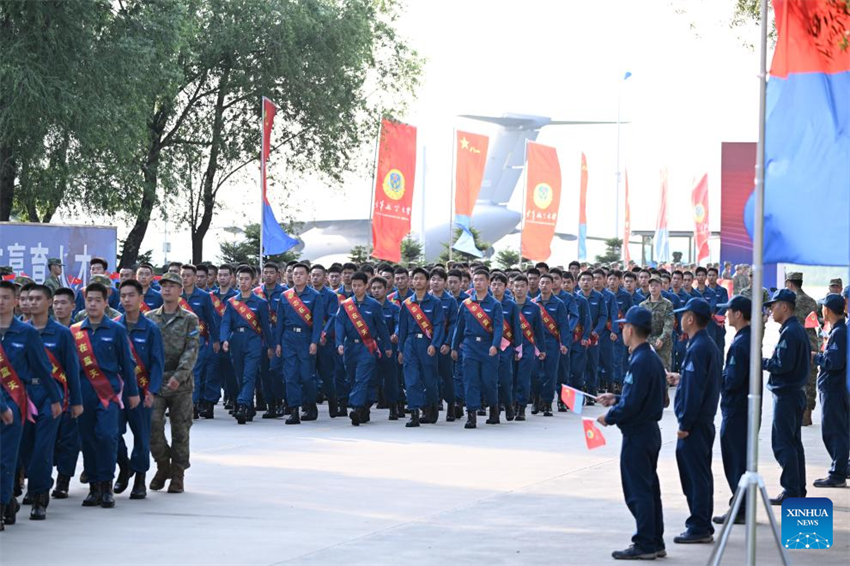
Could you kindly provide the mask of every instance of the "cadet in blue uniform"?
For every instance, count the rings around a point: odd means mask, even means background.
[[[605,332],[608,319],[608,314],[604,297],[592,288],[593,282],[593,273],[586,271],[581,273],[579,278],[580,292],[588,302],[590,321],[590,340],[587,352],[587,361],[584,378],[585,391],[594,396],[597,394],[600,350],[599,341],[601,335]],[[594,404],[594,400],[587,396],[588,404]]]
[[[119,422],[123,390],[130,409],[134,409],[140,402],[139,391],[135,376],[135,362],[131,353],[127,332],[124,326],[105,317],[107,290],[103,285],[94,282],[86,287],[86,318],[71,328],[80,365],[80,378],[84,410],[78,420],[85,470],[90,486],[90,492],[83,502],[83,506],[115,507],[112,483],[116,465]]]
[[[706,329],[711,322],[712,309],[708,302],[699,298],[693,298],[681,309],[683,330],[691,336],[687,352],[683,361],[681,375],[671,374],[671,382],[680,384],[675,399],[674,409],[679,424],[676,456],[682,488],[688,503],[690,514],[685,523],[687,529],[674,539],[674,543],[712,543],[714,529],[712,522],[714,487],[711,469],[712,451],[715,434],[714,420],[719,400],[722,376],[722,366],[721,355]]]
[[[716,312],[717,296],[713,290],[707,284],[707,269],[701,266],[696,268],[695,272],[696,280],[696,284],[691,291],[691,297],[701,298],[705,300],[709,303],[711,309],[712,315]],[[713,319],[707,328],[709,336],[716,342],[717,326]]]
[[[772,434],[772,446],[775,458],[782,468],[780,483],[784,491],[770,502],[779,506],[786,497],[806,497],[805,455],[801,437],[802,416],[806,406],[805,386],[809,375],[811,359],[811,347],[807,334],[795,315],[796,293],[787,289],[779,289],[765,305],[772,308],[773,320],[781,325],[779,338],[771,359],[763,359],[762,369],[769,372],[768,388],[774,395],[774,410]]]
[[[255,387],[255,381],[258,371],[260,355],[272,355],[274,342],[270,337],[268,302],[252,293],[253,268],[246,266],[242,266],[236,270],[240,294],[228,300],[221,324],[220,335],[224,351],[229,352],[239,386],[235,416],[238,424],[245,424],[247,420],[252,420],[255,413],[253,406]],[[239,313],[240,305],[244,305],[243,313]]]
[[[316,366],[316,358],[322,334],[322,323],[325,317],[325,305],[319,292],[307,284],[309,266],[299,262],[292,267],[293,287],[284,292],[278,304],[275,345],[277,356],[283,358],[283,373],[286,385],[286,396],[289,406],[290,416],[284,423],[290,425],[301,424],[300,409],[306,395],[312,395],[308,402],[315,403],[315,389],[313,376]]]
[[[436,355],[438,350],[445,342],[445,333],[444,311],[440,300],[427,292],[429,273],[421,268],[415,268],[412,275],[414,294],[402,303],[399,321],[399,361],[403,366],[404,380],[411,417],[406,427],[420,427],[420,410],[425,407],[427,422],[436,422],[438,417],[437,405],[438,401],[438,392],[437,381],[438,377]]]
[[[569,350],[566,345],[570,339],[570,324],[567,318],[566,308],[563,302],[552,294],[553,284],[553,276],[544,273],[540,278],[539,283],[541,293],[535,301],[540,309],[542,319],[545,332],[545,344],[540,347],[540,351],[545,351],[546,356],[540,363],[541,368],[540,399],[539,406],[533,407],[532,414],[537,414],[541,409],[545,416],[552,416],[552,409],[551,405],[555,395],[555,384],[559,366],[560,356],[568,354]]]
[[[599,350],[598,389],[606,392],[613,391],[614,375],[614,346],[618,338],[614,330],[614,320],[618,319],[618,305],[616,295],[606,288],[607,274],[603,269],[595,269],[593,273],[593,289],[602,295],[606,314],[605,325],[599,336]]]
[[[118,458],[119,472],[113,488],[115,493],[119,494],[126,490],[130,477],[135,476],[130,499],[142,499],[146,498],[145,476],[150,467],[150,447],[152,408],[155,395],[159,393],[162,383],[164,356],[163,340],[159,327],[140,312],[143,297],[141,284],[134,280],[126,280],[119,287],[119,296],[125,313],[118,320],[127,330],[133,356],[136,363],[136,379],[142,399],[140,404],[131,409],[125,394],[124,407],[120,414],[119,429]],[[129,458],[123,436],[126,432],[128,423],[133,435],[133,450]]]
[[[29,322],[36,328],[47,350],[48,359],[53,369],[51,381],[55,380],[63,395],[63,406],[74,418],[82,412],[82,404],[77,357],[70,331],[48,316],[52,302],[52,294],[47,286],[33,284],[29,286],[28,301],[31,318]],[[62,418],[53,418],[49,407],[42,403],[35,423],[25,423],[19,456],[21,464],[27,471],[27,497],[32,500],[31,520],[42,520],[46,518],[46,508],[49,502],[48,492],[52,484],[52,472],[57,434]]]
[[[162,305],[163,301],[160,293],[154,286],[155,281],[153,280],[154,272],[153,266],[149,263],[140,263],[136,271],[136,277],[143,288],[143,301],[146,306],[141,308],[144,312],[158,308]]]
[[[456,401],[454,409],[454,418],[462,418],[464,411],[463,374],[462,365],[462,353],[458,352],[458,361],[453,361],[453,378],[455,397]],[[460,269],[451,269],[448,273],[448,287],[451,294],[459,306],[465,298],[469,298],[469,294],[462,288],[463,274]],[[448,338],[451,339],[453,335]]]
[[[515,417],[513,394],[513,372],[515,359],[517,355],[516,349],[522,342],[520,334],[519,309],[516,303],[506,293],[508,280],[504,273],[498,272],[491,277],[490,286],[494,299],[500,303],[502,307],[504,324],[503,339],[498,356],[498,409],[504,405],[507,421],[513,421]]]
[[[477,412],[481,405],[482,396],[491,411],[486,424],[499,424],[498,391],[497,387],[498,353],[502,342],[504,321],[501,304],[489,294],[489,273],[483,269],[479,269],[473,274],[474,295],[460,304],[454,336],[452,342],[453,357],[457,358],[456,352],[463,346],[464,382],[464,391],[468,417],[465,428],[477,428]]]
[[[395,421],[399,418],[398,395],[398,365],[397,361],[398,327],[400,308],[397,304],[386,299],[388,284],[387,279],[381,276],[375,276],[370,283],[371,293],[381,306],[385,324],[390,335],[391,356],[383,356],[377,361],[375,387],[381,390],[384,401],[389,408],[389,420]],[[388,346],[381,344],[381,348],[385,350]],[[447,411],[452,413],[452,407],[448,407]]]
[[[715,317],[713,321],[714,327],[714,338],[719,350],[723,353],[725,351],[726,335],[725,318],[726,312],[726,308],[720,306],[729,303],[729,297],[727,289],[717,283],[718,275],[718,270],[714,267],[707,269],[707,277],[708,287],[715,295]]]
[[[200,398],[205,400],[205,410],[200,416],[209,419],[214,418],[214,407],[220,398],[223,386],[225,393],[225,409],[230,410],[235,409],[235,401],[238,394],[238,385],[229,354],[220,349],[218,353],[214,352],[210,359],[210,364],[207,374],[208,379]],[[222,319],[226,311],[226,306],[229,299],[237,295],[238,291],[232,287],[234,278],[233,269],[229,264],[222,264],[218,269],[217,279],[218,287],[209,294],[211,300],[217,323],[220,327]]]
[[[564,287],[569,285],[568,281],[574,281],[573,275],[569,272],[562,272],[556,268],[549,271],[553,278],[553,294],[564,303],[568,320],[570,334],[579,322],[578,300],[572,292]],[[561,384],[570,384],[571,362],[571,356],[569,351],[559,357],[558,370],[558,378],[555,384],[555,396],[558,401],[558,409],[560,413],[566,411],[566,407],[561,400],[559,393]],[[561,342],[570,350],[572,346],[572,340],[565,340]]]
[[[543,362],[546,356],[545,338],[540,309],[538,305],[530,300],[528,296],[529,289],[528,278],[521,274],[515,277],[513,281],[513,291],[517,308],[517,317],[519,326],[514,330],[516,343],[520,345],[519,358],[514,361],[514,396],[516,403],[516,421],[526,421],[526,407],[530,399],[531,376],[537,374],[539,364]]]
[[[628,348],[624,342],[622,332],[622,324],[614,324],[612,328],[613,333],[617,335],[617,338],[613,345],[613,393],[618,394],[622,391],[623,379],[628,358]],[[632,305],[631,296],[621,285],[621,281],[622,275],[620,271],[612,271],[607,278],[609,289],[615,295],[616,303],[616,319],[623,319]]]
[[[341,304],[335,323],[336,344],[339,355],[343,356],[346,371],[351,388],[349,403],[352,408],[350,416],[352,426],[358,426],[362,422],[368,422],[371,403],[369,402],[370,386],[375,377],[377,359],[382,355],[391,356],[390,338],[385,324],[381,306],[374,298],[367,296],[368,276],[362,272],[357,272],[352,275],[351,281],[353,296]],[[385,349],[383,355],[380,349],[382,345]]]
[[[726,355],[726,361],[723,373],[723,383],[720,403],[722,418],[720,433],[720,444],[724,470],[728,484],[734,496],[740,480],[747,469],[748,399],[749,389],[749,371],[751,344],[751,329],[750,325],[752,304],[749,298],[738,295],[728,302],[717,305],[728,314],[729,323],[737,331]],[[744,524],[746,500],[742,500],[738,515],[732,519],[737,524]],[[725,514],[713,518],[714,523],[723,524],[727,518]]]
[[[277,358],[271,359],[261,355],[260,376],[264,400],[267,408],[261,418],[268,419],[280,417],[278,408],[284,404],[285,393],[283,376],[277,363]],[[284,288],[278,281],[280,277],[280,270],[278,264],[271,262],[265,262],[263,266],[262,276],[263,284],[254,289],[254,293],[268,302],[270,311],[270,325],[273,330],[277,325],[277,311],[280,298]]]
[[[316,362],[315,381],[302,386],[303,398],[316,398],[317,387],[321,387],[322,392],[328,400],[329,417],[333,418],[340,416],[347,417],[348,390],[344,387],[338,389],[336,382],[340,374],[344,376],[344,366],[342,358],[336,353],[334,330],[335,319],[342,296],[331,289],[326,283],[327,272],[322,264],[313,264],[310,273],[312,288],[319,293],[323,307],[323,319],[321,329],[325,334],[320,337]]]
[[[590,346],[592,329],[589,303],[582,293],[576,289],[573,281],[564,279],[576,301],[578,316],[577,323],[570,335],[566,340],[571,342],[570,350],[571,362],[570,384],[573,388],[584,390],[587,364],[588,364],[588,351]]]
[[[677,372],[681,367],[681,363],[684,357],[687,346],[688,335],[681,329],[681,315],[677,314],[676,325],[679,330],[675,333],[677,341],[674,344],[674,357],[673,366]],[[691,297],[690,291],[685,287],[681,286],[688,280],[693,281],[693,275],[688,272],[688,278],[682,271],[674,271],[671,282],[673,291],[679,300],[680,306],[686,304]]]
[[[818,381],[822,414],[822,439],[832,461],[827,477],[815,480],[813,484],[817,488],[838,487],[845,487],[848,470],[848,457],[850,457],[850,404],[848,400],[847,361],[847,330],[844,316],[845,308],[845,300],[840,294],[828,294],[821,302],[823,319],[832,326],[825,351],[816,355],[813,362],[819,366]]]
[[[197,268],[191,264],[183,264],[181,268],[180,275],[183,282],[183,289],[180,306],[187,309],[198,317],[200,334],[199,354],[194,369],[194,385],[193,394],[194,416],[197,420],[200,412],[207,413],[210,403],[214,404],[214,400],[201,399],[201,393],[206,392],[209,375],[210,359],[220,350],[218,322],[209,293],[196,288]]]
[[[438,366],[440,398],[447,403],[446,416],[447,423],[456,421],[454,409],[456,401],[453,367],[454,363],[450,355],[451,343],[458,314],[458,303],[452,295],[446,291],[447,275],[446,271],[439,266],[430,271],[430,284],[431,294],[440,300],[444,311],[445,331],[445,343],[441,346],[438,356]]]
[[[621,479],[626,503],[636,522],[636,530],[629,548],[611,553],[615,559],[650,559],[667,556],[663,540],[664,524],[657,465],[661,444],[660,430],[658,424],[662,417],[666,387],[664,364],[647,342],[652,326],[652,315],[646,308],[635,306],[628,310],[625,318],[616,320],[617,324],[624,324],[623,337],[631,353],[628,371],[624,378],[622,395],[618,397],[611,393],[602,394],[599,399],[604,406],[613,406],[607,413],[596,418],[604,426],[615,424],[620,428],[623,436],[620,460]]]

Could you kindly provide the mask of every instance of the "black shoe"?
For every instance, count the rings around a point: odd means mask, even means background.
[[[130,494],[129,499],[134,500],[145,499],[147,493],[146,489],[145,480],[146,472],[136,472],[135,475],[134,484]]]
[[[846,487],[846,480],[834,479],[830,477],[818,479],[813,482],[813,486],[819,488],[833,488]]]
[[[336,418],[338,411],[338,400],[334,397],[330,397],[328,400],[328,413],[331,418]]]
[[[257,409],[250,405],[246,407],[246,418],[247,422],[253,422],[254,417],[257,413]]]
[[[194,405],[193,408],[193,418],[194,420],[198,420],[200,418],[199,409],[197,405]]]
[[[212,402],[206,401],[203,413],[200,415],[205,419],[214,419],[214,410],[215,406]]]
[[[712,543],[714,540],[712,534],[704,534],[698,535],[685,531],[674,538],[674,543],[679,544],[703,544]]]
[[[635,545],[632,545],[625,550],[612,552],[612,557],[616,560],[655,560],[657,555],[655,551],[646,551],[638,549]]]
[[[543,416],[546,417],[552,417],[553,415],[551,405],[551,403],[544,403],[542,404]]]
[[[37,494],[32,497],[33,501],[30,516],[30,520],[46,520],[46,510],[49,500],[48,493],[44,493]]]
[[[515,418],[516,421],[526,421],[526,406],[524,405],[519,405],[518,408],[517,414]]]
[[[454,408],[454,415],[455,419],[460,419],[462,418],[464,414],[464,410],[463,403],[461,402],[456,402]]]
[[[102,483],[101,490],[102,490],[101,507],[104,508],[113,508],[115,505],[115,501],[112,488],[112,481],[107,481]]]
[[[224,409],[228,411],[231,411],[235,409],[235,405],[232,400],[226,400],[224,404]]]
[[[84,470],[81,474],[79,479],[80,483],[85,484],[87,484],[88,483],[88,479],[87,474]]]
[[[351,421],[351,426],[359,426],[361,421],[362,408],[358,407],[359,408],[353,408],[350,412],[349,417]]]
[[[337,417],[348,417],[348,399],[339,399],[338,402],[338,406],[337,411],[335,415]]]
[[[245,425],[247,420],[247,416],[248,410],[247,405],[239,404],[234,415],[238,424],[241,425]]]
[[[496,405],[490,405],[489,410],[489,417],[486,421],[486,423],[491,425],[500,424],[500,409],[498,404]]]
[[[397,405],[394,404],[389,407],[389,419],[387,420],[393,421],[397,421],[399,418],[398,409]]]
[[[487,414],[486,410],[482,407],[477,410],[477,416],[487,416]]]
[[[5,505],[1,503],[0,504],[0,531],[4,531],[5,529],[4,524],[5,526]]]
[[[33,497],[29,491],[28,489],[22,501],[22,505],[30,505],[34,504]]]
[[[557,403],[557,408],[558,412],[567,412],[567,408],[563,401],[559,400]],[[628,551],[617,551],[615,552],[619,552],[623,553]],[[635,547],[631,546],[630,549]]]
[[[52,493],[52,497],[59,499],[63,499],[68,498],[69,485],[70,481],[70,477],[59,474],[57,477],[56,483],[54,489]]]
[[[589,394],[584,396],[586,406],[595,406],[595,401],[591,396],[590,398]]]
[[[716,524],[724,524],[726,520],[727,516],[729,512],[725,514],[712,517],[712,521]],[[745,514],[740,510],[733,523],[738,525],[745,524]]]
[[[771,498],[770,500],[770,504],[774,506],[781,506],[783,501],[791,497],[787,493],[783,491],[780,495],[775,498]]]
[[[473,410],[468,410],[467,415],[467,421],[464,426],[465,429],[472,429],[477,428],[477,411]]]
[[[455,422],[457,419],[455,415],[456,407],[454,403],[450,404],[447,404],[446,413],[446,422]]]
[[[5,505],[3,517],[4,517],[4,523],[7,525],[14,525],[16,522],[16,517],[17,513],[20,508],[20,504],[14,496],[9,504]]]
[[[299,407],[294,407],[291,411],[290,417],[285,421],[285,425],[300,425],[301,423]]]
[[[429,405],[422,408],[421,415],[420,424],[433,424],[437,422],[434,417],[436,410],[435,412],[433,406]]]
[[[270,401],[267,410],[262,414],[261,419],[273,419],[277,418],[277,407],[275,401]]]
[[[362,408],[361,418],[361,422],[365,423],[369,423],[370,422],[371,410],[371,403]]]
[[[316,421],[318,417],[318,408],[316,403],[308,404],[306,414],[301,417],[303,421]]]
[[[413,427],[419,427],[421,419],[420,418],[420,409],[411,409],[410,420],[404,426],[409,428]]]
[[[516,415],[515,410],[515,405],[516,404],[512,403],[505,406],[505,414],[506,418],[509,422],[514,420]]]
[[[90,491],[87,497],[82,501],[82,506],[89,507],[93,507],[100,506],[102,501],[102,488],[100,483],[96,482],[90,482]]]
[[[124,492],[128,486],[129,480],[133,473],[128,464],[119,464],[119,472],[113,488],[115,494],[120,494]]]
[[[533,401],[531,413],[533,415],[537,415],[541,410],[541,403],[538,398],[534,398],[536,399]]]
[[[289,414],[290,414],[288,407],[285,401],[279,401],[277,405],[277,417],[283,417]]]

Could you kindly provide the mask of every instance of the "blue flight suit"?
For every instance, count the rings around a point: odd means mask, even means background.
[[[614,326],[614,321],[617,320],[618,305],[616,297],[609,289],[603,287],[602,291],[597,291],[602,295],[606,312],[606,318],[605,325],[602,331],[599,335],[599,363],[598,380],[599,386],[607,391],[610,390],[614,382],[614,353],[615,341],[611,341],[610,334],[615,333]]]
[[[503,317],[506,327],[510,329],[512,336],[510,343],[503,348],[498,345],[498,394],[499,404],[509,408],[513,403],[513,381],[514,359],[516,352],[515,348],[523,342],[519,335],[521,331],[519,319],[519,307],[506,293],[501,302]]]
[[[633,295],[633,305],[639,305],[643,302],[649,298],[650,294],[648,287],[645,293],[641,288],[638,287]]]
[[[539,388],[540,401],[545,405],[550,405],[556,396],[555,386],[561,355],[560,346],[570,344],[570,322],[567,317],[567,310],[563,301],[552,294],[548,301],[543,301],[542,294],[534,302],[540,307],[544,308],[556,326],[556,333],[544,325],[545,344],[540,348],[542,352],[545,347],[546,358],[539,364],[541,371],[538,372],[542,377]],[[566,355],[570,355],[569,351]]]
[[[53,419],[48,405],[38,408],[39,414],[35,423],[25,422],[19,456],[21,465],[27,469],[28,492],[32,494],[46,493],[52,485],[52,469],[56,455],[56,449],[59,432],[66,414],[73,425],[74,436],[69,444],[74,450],[71,456],[75,468],[79,449],[79,440],[75,420],[70,418],[70,413],[67,407],[60,418]],[[73,339],[69,330],[54,320],[49,318],[47,325],[38,332],[45,346],[56,359],[61,370],[64,371],[67,384],[68,398],[64,399],[64,385],[57,384],[62,391],[65,405],[82,405],[79,376],[79,364]]]
[[[72,333],[81,332],[87,333],[92,344],[94,358],[111,385],[114,396],[104,404],[98,396],[89,379],[84,373],[84,358],[80,358],[80,377],[84,411],[77,419],[82,448],[85,471],[90,483],[113,481],[117,455],[122,391],[124,398],[139,395],[139,391],[135,376],[135,362],[131,353],[126,328],[119,323],[104,317],[97,328],[92,328],[89,317],[71,327]]]
[[[673,371],[679,371],[687,349],[687,342],[689,338],[687,334],[681,329],[681,319],[682,313],[676,313],[676,317],[674,327],[674,331],[676,338],[673,350],[674,355],[672,363],[673,367]],[[678,298],[680,307],[685,305],[692,296],[682,287],[679,292],[673,294]],[[673,307],[677,309],[675,301]]]
[[[270,359],[266,356],[261,356],[260,369],[260,381],[265,402],[284,400],[284,382],[278,358],[274,357]],[[270,325],[274,333],[277,325],[277,309],[281,294],[286,288],[277,283],[271,290],[262,285],[254,289],[255,294],[268,301],[270,312]]]
[[[378,399],[377,388],[381,389],[385,403],[390,406],[397,403],[399,399],[398,366],[397,357],[399,345],[391,343],[387,345],[379,344],[382,351],[392,349],[392,357],[383,356],[377,361],[376,372],[376,379],[374,385],[375,390],[370,397],[370,402],[374,402]],[[390,337],[398,334],[398,322],[401,309],[396,303],[386,300],[382,304],[382,314]]]
[[[678,429],[689,433],[687,437],[677,441],[676,456],[682,488],[687,500],[690,512],[685,524],[688,533],[697,536],[713,534],[714,530],[712,522],[714,487],[711,466],[713,444],[715,436],[714,420],[718,405],[722,376],[721,354],[705,328],[691,338],[682,366],[681,378],[675,398],[674,410],[679,423]]]
[[[453,361],[453,380],[456,403],[464,403],[464,398],[463,369],[462,364],[462,352],[458,351],[458,360]],[[470,296],[467,292],[462,291],[454,298],[458,306],[459,305]],[[452,334],[449,338],[450,340],[453,336],[453,329]]]
[[[452,350],[464,349],[464,392],[467,409],[472,412],[481,408],[482,395],[487,406],[497,405],[499,401],[497,385],[497,378],[499,363],[499,356],[490,356],[489,352],[491,345],[499,351],[501,346],[504,323],[502,305],[489,294],[481,301],[474,295],[460,304],[452,345]],[[477,303],[491,322],[491,331],[486,330],[467,306],[468,301]]]
[[[143,301],[150,310],[154,310],[162,306],[163,300],[160,292],[154,288],[152,283],[144,294],[143,297]]]
[[[218,353],[213,352],[210,359],[206,382],[199,398],[215,404],[220,400],[222,387],[224,388],[227,399],[234,401],[238,395],[238,384],[229,353],[220,349]],[[218,326],[220,327],[223,315],[226,310],[227,301],[239,293],[231,287],[224,293],[217,288],[210,293],[211,303],[213,295],[226,307],[221,316],[213,307]]]
[[[822,440],[832,460],[832,464],[829,470],[829,478],[838,481],[846,480],[848,473],[848,457],[850,457],[850,402],[847,385],[847,329],[845,320],[841,319],[832,327],[825,351],[816,356],[815,363],[820,367],[817,384],[820,396],[822,415]]]
[[[82,405],[82,397],[80,381],[79,362],[72,336],[69,329],[68,339],[70,339],[68,353],[63,353],[62,357],[57,353],[60,349],[61,340],[54,341],[51,337],[43,338],[45,345],[52,351],[64,368],[68,365],[71,369],[65,371],[68,384],[70,399],[69,405],[63,412],[57,433],[54,455],[54,461],[58,474],[70,477],[74,477],[81,448],[77,419],[72,417],[69,406],[78,405]]]
[[[33,427],[36,444],[32,452],[32,467],[36,473],[36,485],[29,484],[32,494],[39,494],[48,491],[51,481],[53,444],[60,419],[53,419],[50,406],[63,400],[63,390],[52,377],[50,364],[39,332],[31,325],[13,318],[10,326],[6,331],[1,343],[7,359],[25,388],[28,399],[37,412],[34,423],[27,420],[27,414],[22,414],[20,409],[6,390],[7,381],[3,378],[2,395],[3,403],[13,411],[13,423],[9,425],[0,423],[0,503],[9,504],[13,495],[14,479],[18,465],[19,449],[24,429]]]
[[[420,302],[414,294],[402,304],[399,320],[399,350],[403,355],[403,363],[404,381],[409,409],[413,410],[438,404],[438,388],[437,384],[438,374],[436,354],[430,357],[427,352],[429,346],[433,346],[438,352],[441,345],[445,343],[445,333],[444,312],[441,301],[427,292]],[[431,324],[431,337],[425,335],[407,305],[408,301],[412,304],[418,304],[424,316]]]
[[[304,402],[316,403],[316,391],[314,383],[314,375],[316,367],[316,356],[309,355],[310,344],[318,345],[322,335],[322,322],[325,317],[325,303],[321,294],[312,287],[306,286],[299,295],[296,289],[289,290],[295,293],[312,315],[312,324],[308,324],[298,312],[291,305],[286,295],[282,295],[278,303],[276,337],[274,341],[275,346],[280,345],[282,352],[282,365],[286,388],[286,398],[290,409],[299,408]],[[331,298],[336,302],[336,297]]]
[[[344,349],[343,357],[348,381],[351,386],[348,401],[351,406],[357,408],[368,406],[370,387],[375,378],[377,359],[383,356],[382,346],[389,351],[389,335],[384,319],[381,304],[373,298],[365,295],[362,302],[357,302],[356,296],[350,299],[360,313],[363,322],[366,326],[371,337],[375,342],[375,349],[372,353],[363,342],[360,329],[355,326],[342,303],[336,317],[335,339],[337,350],[341,345]]]
[[[567,292],[562,289],[556,296],[564,303],[566,309],[570,333],[573,331],[579,322],[578,302],[576,298],[573,294]],[[555,385],[555,396],[559,398],[560,384],[569,384],[570,380],[571,364],[571,354],[569,350],[566,355],[561,355],[559,359],[558,370],[558,379]],[[572,340],[564,340],[563,342],[570,350],[572,347]]]
[[[517,318],[519,326],[514,328],[515,342],[521,345],[520,359],[514,361],[514,385],[513,394],[517,403],[522,406],[527,405],[530,399],[531,387],[531,375],[538,375],[538,367],[541,363],[537,356],[537,352],[545,351],[546,345],[546,338],[539,306],[529,298],[521,305],[517,304]],[[533,342],[526,337],[524,328],[526,324],[532,329]]]
[[[613,382],[622,386],[626,367],[629,356],[628,347],[625,345],[622,333],[622,323],[612,325],[613,331],[617,336],[617,340],[613,345]],[[632,296],[624,288],[620,287],[615,295],[616,303],[616,320],[623,319],[628,310],[632,306]]]
[[[571,342],[571,348],[569,354],[571,358],[571,381],[569,385],[574,388],[584,390],[585,388],[586,368],[588,364],[588,352],[592,329],[589,302],[578,289],[574,294],[578,309],[578,322],[570,336],[565,338],[565,342]]]
[[[724,304],[728,302],[729,298],[727,289],[719,284],[714,287],[708,286],[715,294],[715,306],[712,313],[721,316],[725,316],[727,308],[718,308],[716,305]],[[725,324],[712,320],[714,327],[714,339],[721,353],[725,352],[726,332]]]
[[[267,301],[251,293],[248,298],[244,299],[241,293],[228,301],[220,328],[220,334],[221,342],[228,341],[231,361],[235,372],[239,390],[237,403],[248,407],[252,410],[255,390],[255,380],[258,373],[260,356],[266,355],[265,349],[276,345],[271,336],[269,324],[269,310]],[[254,314],[259,324],[259,332],[246,321],[236,310],[232,304],[233,299],[246,304]]]
[[[716,293],[706,284],[705,288],[701,290],[696,286],[692,287],[691,297],[704,299],[710,305],[712,314],[715,313],[718,302]],[[717,334],[717,324],[712,320],[708,325],[707,330],[710,337],[717,343],[716,333]]]
[[[324,318],[323,329],[326,339],[326,345],[319,345],[316,364],[315,378],[311,384],[303,386],[302,390],[304,398],[315,399],[319,387],[328,399],[335,397],[346,404],[349,392],[349,388],[346,378],[343,356],[339,356],[335,346],[335,318],[337,314],[340,302],[346,298],[343,288],[339,288],[342,294],[334,291],[326,286],[318,291],[323,300],[324,310]]]
[[[620,467],[623,490],[626,503],[636,522],[636,530],[631,541],[638,549],[646,553],[656,552],[665,548],[663,540],[664,527],[659,478],[657,472],[657,463],[661,445],[661,437],[658,423],[662,418],[666,385],[666,374],[662,361],[648,343],[643,343],[635,349],[631,356],[628,371],[624,377],[622,394],[617,404],[612,407],[605,416],[606,423],[619,426],[623,436],[620,460]]]
[[[456,403],[453,364],[450,352],[446,354],[438,353],[437,356],[438,371],[439,377],[438,388],[440,398],[446,402],[450,408]],[[444,345],[450,346],[457,320],[459,304],[452,295],[448,291],[444,291],[441,296],[437,297],[440,301],[444,311],[445,331],[445,336]]]
[[[118,463],[123,466],[129,464],[130,469],[135,473],[146,472],[150,469],[150,444],[152,409],[144,406],[144,396],[134,409],[129,408],[126,393],[123,399],[124,407],[119,416]],[[142,314],[134,327],[130,329],[126,324],[126,314],[117,321],[127,329],[130,342],[148,373],[149,379],[147,387],[149,393],[155,395],[161,390],[164,365],[164,348],[161,332],[158,326]],[[133,435],[133,450],[129,458],[126,444],[123,437],[126,432],[128,423]],[[141,395],[143,385],[137,381]]]
[[[600,350],[599,339],[605,331],[607,323],[609,319],[605,300],[601,293],[591,289],[590,294],[584,297],[588,300],[589,317],[591,321],[590,325],[591,329],[590,344],[587,350],[587,362],[585,368],[584,380],[585,390],[592,395],[596,395],[598,388],[598,377]]]
[[[199,324],[206,327],[200,333],[199,353],[194,368],[193,404],[197,405],[200,400],[215,402],[218,398],[217,392],[209,398],[201,397],[201,393],[207,393],[210,369],[210,360],[214,353],[212,346],[219,334],[218,320],[209,294],[196,287],[188,297],[184,291],[181,296],[188,303],[191,311],[199,318]]]
[[[806,497],[805,455],[801,437],[802,416],[806,406],[805,386],[810,372],[811,348],[808,337],[803,327],[795,316],[791,316],[781,327],[779,338],[772,357],[768,359],[763,359],[762,369],[770,372],[767,388],[774,394],[774,413],[771,442],[775,458],[782,468],[780,483],[788,497]]]
[[[723,383],[720,405],[722,417],[720,433],[720,445],[724,470],[729,487],[733,494],[737,489],[740,479],[747,469],[748,404],[751,327],[749,325],[740,329],[733,340],[726,355],[726,361],[723,373]],[[746,501],[742,500],[742,511],[746,506]]]

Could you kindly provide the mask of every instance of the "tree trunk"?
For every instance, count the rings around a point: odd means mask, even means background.
[[[0,221],[9,221],[11,216],[14,200],[14,183],[16,175],[16,167],[14,155],[11,145],[0,142]]]
[[[229,83],[230,67],[226,66],[223,70],[219,83],[219,87],[216,102],[208,164],[202,180],[202,196],[203,210],[199,224],[192,227],[192,247],[193,263],[197,264],[203,261],[203,242],[211,224],[215,206],[216,188],[214,184],[219,165],[218,160],[222,139],[222,132],[224,125],[225,100],[228,93]]]

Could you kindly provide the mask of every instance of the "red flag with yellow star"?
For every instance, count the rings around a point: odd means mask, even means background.
[[[469,220],[472,214],[482,183],[486,161],[489,141],[487,136],[460,131],[456,133],[456,154],[455,215],[459,218],[455,219],[459,225],[469,227]]]
[[[522,256],[534,261],[545,261],[551,256],[550,246],[555,232],[560,202],[561,184],[561,172],[555,148],[532,142],[527,142],[527,183],[521,246]]]
[[[373,248],[372,257],[395,262],[401,262],[400,242],[411,230],[411,215],[416,159],[416,128],[406,124],[386,120],[382,120],[375,183],[375,195],[372,216]]]

